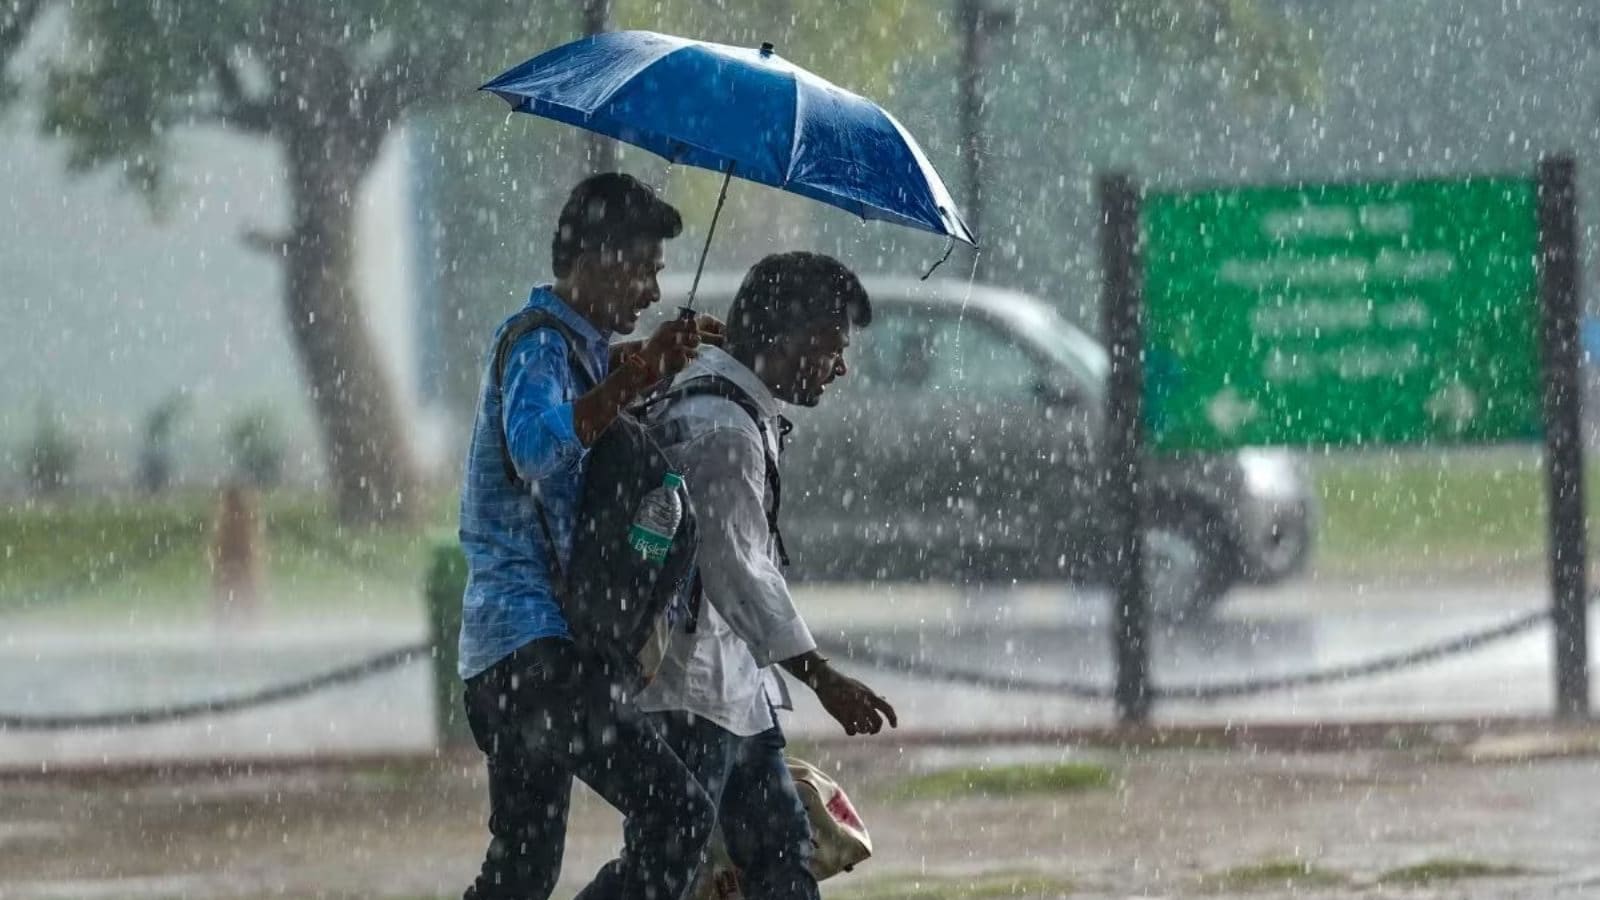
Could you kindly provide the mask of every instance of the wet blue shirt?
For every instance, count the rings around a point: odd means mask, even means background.
[[[568,559],[586,452],[575,434],[572,401],[587,388],[570,368],[567,344],[554,329],[539,329],[519,338],[508,358],[502,390],[495,390],[489,369],[504,323],[496,331],[483,370],[476,419],[465,467],[460,510],[460,537],[468,566],[459,649],[459,674],[465,679],[477,674],[530,641],[569,634],[553,590],[545,536],[540,526],[534,496],[542,498],[563,567]],[[574,349],[598,380],[607,373],[609,337],[573,311],[547,286],[535,287],[525,308],[545,310],[571,328],[583,345]],[[509,455],[523,482],[515,483],[506,475],[504,450],[509,437]]]

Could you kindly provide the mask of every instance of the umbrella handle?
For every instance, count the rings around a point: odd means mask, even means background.
[[[716,206],[697,267],[687,303],[681,310],[680,318],[686,319],[694,316],[694,302],[717,224],[725,202],[735,163],[730,162],[726,171]]]

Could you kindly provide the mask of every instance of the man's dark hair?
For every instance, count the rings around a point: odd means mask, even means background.
[[[787,335],[800,333],[814,326],[826,324],[865,326],[871,322],[870,300],[858,277],[845,265],[827,255],[798,251],[767,256],[750,269],[739,288],[727,317],[727,341],[730,348],[762,349]]]
[[[651,188],[632,176],[614,172],[588,176],[574,188],[560,213],[552,244],[552,269],[557,278],[566,278],[578,256],[585,252],[616,249],[634,240],[664,240],[677,237],[682,232],[682,219],[676,208],[659,198]]]

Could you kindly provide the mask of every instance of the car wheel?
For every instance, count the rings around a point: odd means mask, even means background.
[[[1145,530],[1145,566],[1152,612],[1157,620],[1169,622],[1186,622],[1202,620],[1212,615],[1236,581],[1236,557],[1229,552],[1229,541],[1222,531],[1220,522],[1200,511],[1175,509],[1157,513],[1156,519]]]
[[[1310,515],[1302,509],[1279,516],[1265,533],[1254,539],[1249,546],[1241,548],[1242,578],[1252,584],[1267,585],[1282,581],[1303,572],[1310,557],[1312,540]]]

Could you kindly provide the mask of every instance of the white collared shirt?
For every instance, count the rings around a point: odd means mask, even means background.
[[[705,597],[694,634],[677,629],[659,670],[637,699],[641,708],[650,712],[680,710],[700,716],[737,735],[750,736],[774,726],[773,708],[789,708],[787,689],[772,664],[817,648],[814,639],[795,607],[779,563],[775,540],[768,527],[767,513],[774,499],[767,481],[761,433],[746,411],[728,398],[705,395],[673,401],[661,416],[684,423],[686,439],[666,451],[684,476],[700,532],[698,564]],[[766,422],[767,453],[778,454],[779,402],[749,368],[719,349],[704,346],[698,359],[677,376],[677,384],[708,375],[722,376],[748,395]]]

